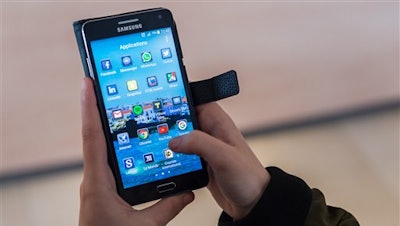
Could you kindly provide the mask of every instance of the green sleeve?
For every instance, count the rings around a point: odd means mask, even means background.
[[[326,204],[324,196],[320,190],[316,189],[312,189],[312,200],[310,208],[304,224],[304,226],[358,226],[360,225],[355,218],[355,217],[348,212],[340,208],[333,207]]]

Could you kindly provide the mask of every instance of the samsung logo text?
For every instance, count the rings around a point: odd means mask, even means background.
[[[121,27],[117,27],[117,32],[120,32],[118,33],[122,32],[135,30],[140,29],[142,28],[142,24],[138,23],[140,24],[137,24],[129,25]]]

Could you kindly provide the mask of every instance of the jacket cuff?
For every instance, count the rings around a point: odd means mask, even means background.
[[[249,214],[242,219],[235,221],[229,215],[224,212],[221,215],[219,219],[219,226],[246,226],[250,225],[254,226],[269,225],[295,226],[303,225],[308,213],[311,204],[312,196],[312,192],[309,186],[301,179],[295,176],[288,174],[276,167],[267,167],[266,169],[272,177],[267,187],[259,201]]]

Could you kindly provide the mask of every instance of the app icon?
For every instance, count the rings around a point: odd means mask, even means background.
[[[140,105],[136,105],[133,107],[133,111],[135,115],[141,115],[143,112],[143,107]]]
[[[133,157],[129,157],[124,159],[123,160],[125,168],[126,169],[130,169],[135,167],[134,162],[134,161]]]
[[[122,64],[124,67],[132,65],[132,61],[130,56],[124,56],[122,57],[121,58]]]
[[[119,145],[125,145],[130,144],[129,134],[126,132],[122,133],[117,134],[117,140]]]
[[[149,163],[154,162],[154,157],[153,153],[146,153],[148,154],[144,154],[143,158],[144,156],[144,159],[145,163]]]
[[[126,82],[128,91],[134,91],[138,89],[137,81],[135,80],[130,80]]]
[[[158,112],[161,111],[162,111],[163,106],[161,101],[154,101],[153,104],[153,109]]]
[[[116,110],[112,112],[112,115],[114,119],[119,119],[123,117],[123,115],[122,110]]]
[[[143,64],[144,63],[150,62],[152,61],[152,57],[151,52],[147,51],[145,53],[144,51],[141,55]]]
[[[176,82],[177,81],[177,77],[175,72],[171,72],[166,74],[168,83]]]
[[[114,95],[118,94],[118,92],[116,84],[111,84],[113,85],[109,85],[106,87],[108,95]]]
[[[181,119],[183,120],[178,120],[176,123],[176,124],[178,128],[178,129],[182,131],[182,130],[186,130],[187,128],[187,120],[185,119]]]
[[[102,70],[111,70],[112,68],[111,60],[107,59],[108,60],[102,60],[101,63]]]
[[[165,134],[169,132],[168,124],[166,123],[162,123],[164,124],[161,124],[157,126],[157,130],[159,134]]]
[[[149,130],[146,128],[141,128],[143,129],[138,129],[137,132],[138,138],[142,140],[144,140],[148,138],[149,136]]]
[[[173,97],[172,100],[173,104],[176,105],[180,105],[182,103],[181,98],[180,96],[176,97]]]
[[[170,159],[174,157],[174,154],[172,150],[168,149],[165,149],[163,150],[165,159]]]
[[[171,58],[172,56],[172,54],[170,48],[165,48],[161,49],[162,60],[163,59]]]
[[[147,77],[148,88],[149,87],[153,87],[158,85],[158,82],[156,76],[150,76],[152,77]]]

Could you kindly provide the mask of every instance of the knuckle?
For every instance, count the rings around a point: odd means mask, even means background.
[[[189,145],[193,145],[197,144],[197,142],[201,139],[199,139],[201,136],[202,132],[197,130],[195,130],[191,132],[187,137],[186,141]]]

